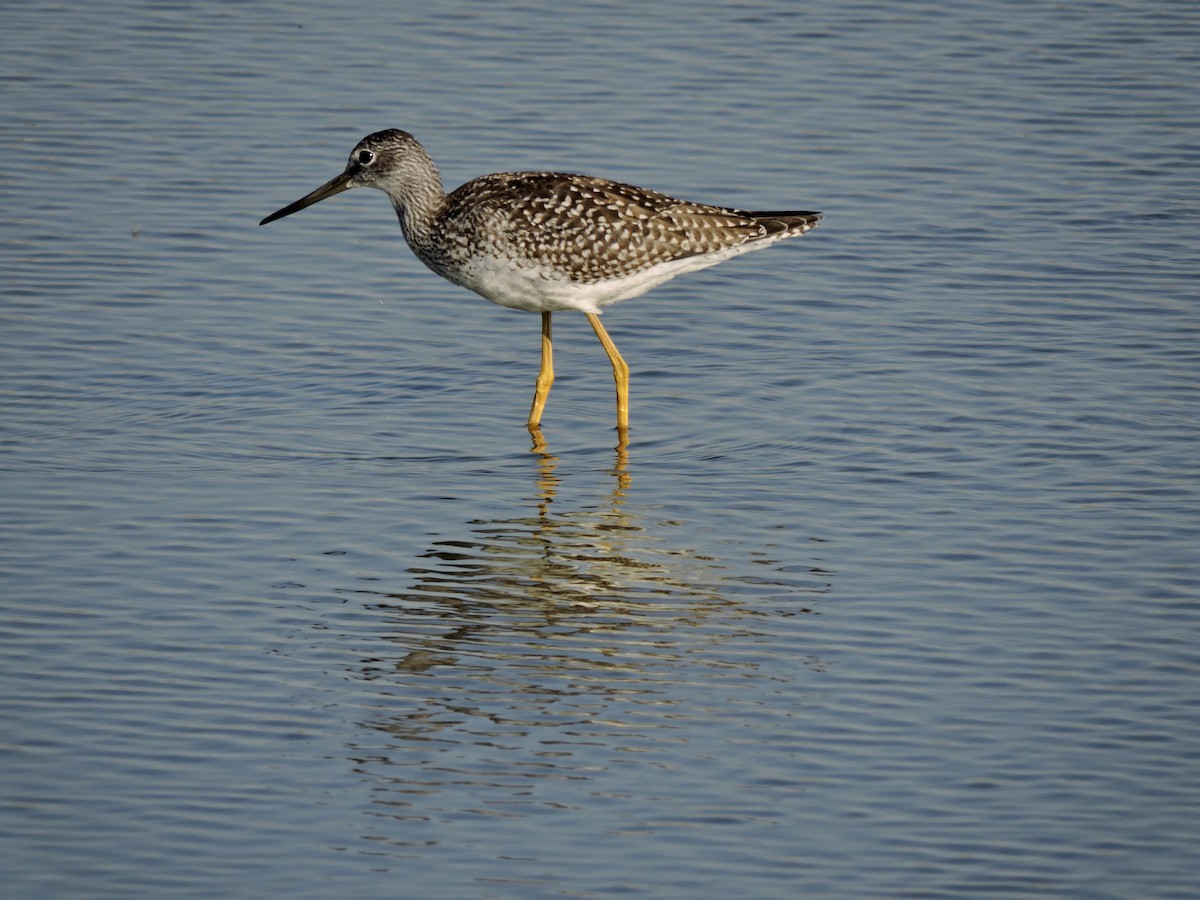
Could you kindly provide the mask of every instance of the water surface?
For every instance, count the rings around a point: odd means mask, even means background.
[[[1193,895],[1200,781],[1197,389],[1198,27],[1186,6],[1171,3],[857,4],[439,5],[212,4],[154,8],[108,1],[71,9],[34,1],[0,11],[0,179],[5,201],[0,227],[0,684],[0,862],[10,897],[614,896],[1167,898]],[[539,454],[523,429],[538,359],[538,317],[497,308],[434,277],[410,256],[382,197],[357,191],[260,230],[256,221],[334,175],[363,133],[402,126],[425,142],[451,186],[487,171],[544,167],[608,175],[709,203],[824,210],[823,226],[807,237],[679,280],[608,312],[605,322],[633,370],[630,452],[616,454],[609,365],[582,318],[556,317],[556,374]]]

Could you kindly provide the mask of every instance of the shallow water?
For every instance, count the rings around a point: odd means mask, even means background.
[[[1197,22],[1178,4],[661,4],[648,8],[448,4],[433,11],[279,3],[155,8],[102,2],[71,10],[34,1],[1,11],[0,367],[0,682],[0,860],[9,896],[457,896],[1186,897],[1194,892],[1200,799],[1197,311]],[[828,219],[806,238],[681,279],[606,313],[606,324],[633,369],[631,448],[615,453],[610,370],[582,318],[556,316],[556,373],[539,454],[523,425],[538,359],[538,317],[497,308],[435,278],[410,256],[382,197],[357,191],[260,230],[256,221],[335,174],[359,136],[390,125],[415,132],[453,185],[487,171],[536,167],[590,172],[717,204],[823,209]]]

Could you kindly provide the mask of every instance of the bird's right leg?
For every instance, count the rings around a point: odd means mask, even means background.
[[[536,381],[535,392],[528,421],[528,429],[532,432],[538,431],[541,419],[554,378],[552,351],[551,312],[545,311],[541,313],[542,319],[541,366]]]
[[[628,402],[630,369],[602,324],[597,314],[585,313],[587,318],[604,348],[612,365],[615,381],[617,405],[617,428],[619,441],[618,448],[623,449],[628,443]]]

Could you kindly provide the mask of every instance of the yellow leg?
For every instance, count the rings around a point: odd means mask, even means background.
[[[627,443],[628,427],[628,406],[629,368],[606,331],[597,315],[588,313],[587,318],[601,342],[612,364],[616,386],[617,404],[617,429],[621,448]]]
[[[536,432],[539,428],[541,419],[554,378],[552,355],[551,312],[542,312],[542,346],[541,366],[536,381],[535,393],[528,421],[528,429],[532,432]]]

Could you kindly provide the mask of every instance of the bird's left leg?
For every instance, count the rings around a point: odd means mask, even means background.
[[[541,315],[542,319],[541,366],[536,380],[534,396],[528,422],[528,429],[532,432],[538,431],[541,419],[554,378],[552,351],[551,312],[545,310]]]

